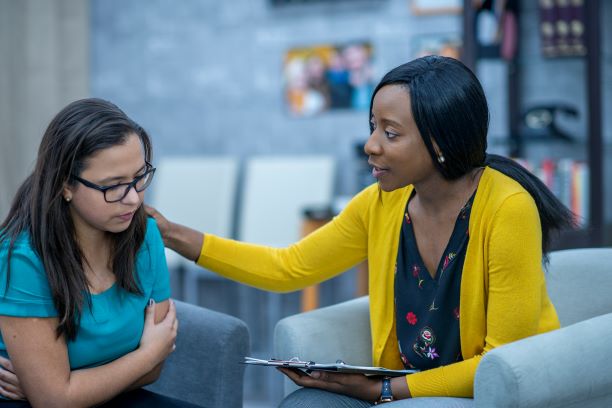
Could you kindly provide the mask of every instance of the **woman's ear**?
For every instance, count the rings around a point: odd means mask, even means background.
[[[441,164],[443,164],[445,162],[445,158],[438,145],[433,137],[432,136],[431,140],[433,148],[437,157],[437,161]]]
[[[65,183],[62,191],[62,195],[65,201],[69,203],[70,202],[71,202],[73,196],[73,192],[71,188],[66,184]]]

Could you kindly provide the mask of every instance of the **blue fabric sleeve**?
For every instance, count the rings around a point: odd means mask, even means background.
[[[7,287],[7,264],[8,256],[5,245],[0,251],[0,315],[19,317],[53,317],[57,316],[46,274],[42,263],[32,249],[23,244],[17,244],[14,249],[10,261],[11,265],[10,280]]]
[[[152,218],[148,218],[146,235],[145,240],[149,248],[149,254],[151,261],[152,274],[155,276],[151,296],[157,303],[169,299],[171,294],[169,271],[167,266],[163,241],[155,220]]]

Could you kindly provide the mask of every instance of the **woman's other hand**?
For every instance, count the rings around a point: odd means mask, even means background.
[[[14,400],[25,400],[25,395],[21,388],[18,377],[14,373],[15,371],[10,360],[0,356],[0,396]]]
[[[314,371],[309,375],[299,370],[295,370],[284,368],[277,369],[291,379],[296,385],[304,387],[317,388],[336,393],[341,394],[368,401],[377,401],[381,392],[381,379],[369,377],[361,374],[355,374],[337,373],[321,371]]]
[[[165,218],[161,213],[151,206],[145,205],[145,209],[149,216],[153,217],[156,221],[161,234],[165,246],[175,251],[184,257],[195,262],[199,258],[203,243],[204,238],[204,234],[182,225],[174,223]]]
[[[149,306],[147,306],[143,333],[140,342],[139,348],[149,353],[153,360],[154,366],[164,361],[171,352],[176,348],[175,344],[178,328],[178,321],[176,317],[176,310],[174,302],[170,298],[168,311],[163,320],[156,324],[155,321],[155,312],[156,304],[153,300]]]

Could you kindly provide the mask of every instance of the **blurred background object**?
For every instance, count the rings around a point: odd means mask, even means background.
[[[523,114],[524,126],[524,130],[521,137],[527,139],[544,141],[549,140],[559,140],[569,142],[573,142],[575,138],[559,127],[559,115],[563,115],[569,117],[577,119],[579,114],[575,107],[567,104],[557,104],[551,103],[549,104],[535,105],[528,108]]]

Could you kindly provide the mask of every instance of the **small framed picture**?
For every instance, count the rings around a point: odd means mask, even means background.
[[[414,36],[412,39],[412,57],[417,58],[429,55],[438,55],[460,59],[462,43],[461,37],[459,33],[433,33]]]
[[[413,14],[418,15],[452,14],[458,14],[462,12],[463,6],[463,0],[409,0],[410,4],[410,8]]]
[[[344,44],[325,44],[294,48],[287,51],[283,68],[285,101],[290,115],[298,117],[306,117],[315,115],[323,112],[343,109],[356,110],[368,110],[371,96],[374,87],[373,64],[372,60],[373,49],[369,41],[355,41]]]

